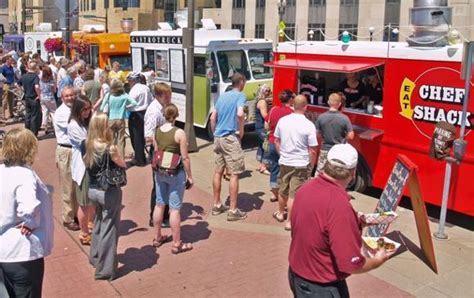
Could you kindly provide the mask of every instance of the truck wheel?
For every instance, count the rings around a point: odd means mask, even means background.
[[[362,193],[371,185],[372,177],[370,170],[367,163],[362,155],[359,152],[359,158],[356,171],[356,175],[354,179],[349,186],[349,190],[358,192]]]

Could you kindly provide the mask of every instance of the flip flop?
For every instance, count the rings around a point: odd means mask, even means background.
[[[284,215],[282,215],[279,211],[275,211],[274,213],[273,211],[273,218],[279,222],[283,222],[284,220]]]
[[[173,246],[171,251],[173,254],[177,254],[189,251],[193,249],[193,247],[191,243],[186,243],[180,242],[179,246]]]
[[[156,248],[158,248],[162,246],[164,244],[172,241],[172,236],[170,235],[163,235],[158,239],[153,239],[152,245]]]
[[[272,197],[268,200],[271,202],[276,202],[279,200],[275,197]]]

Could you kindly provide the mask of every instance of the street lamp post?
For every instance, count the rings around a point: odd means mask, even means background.
[[[370,41],[373,41],[373,35],[375,31],[375,28],[372,26],[368,28],[370,36]]]
[[[279,21],[282,21],[283,17],[284,14],[286,9],[287,3],[287,1],[285,0],[278,0],[277,4],[279,16]]]

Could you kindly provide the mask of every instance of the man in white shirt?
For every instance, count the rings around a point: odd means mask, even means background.
[[[134,106],[128,109],[130,111],[129,124],[129,131],[131,143],[135,154],[134,164],[141,167],[146,165],[146,159],[144,150],[145,148],[144,123],[145,112],[152,101],[153,97],[149,89],[146,85],[140,83],[140,73],[136,72],[131,72],[127,78],[131,88],[129,94],[130,97],[138,103]]]
[[[279,210],[273,215],[276,220],[283,221],[283,216],[286,206],[288,210],[287,221],[285,226],[285,230],[291,230],[290,216],[292,207],[296,192],[300,186],[306,182],[310,176],[311,171],[316,161],[316,150],[318,145],[315,125],[305,117],[307,102],[305,95],[297,95],[294,100],[294,113],[286,116],[280,119],[277,125],[274,133],[276,150],[280,155],[279,163],[280,167],[280,172],[278,181],[279,187]]]
[[[75,217],[77,213],[77,202],[73,185],[71,169],[72,147],[67,131],[68,124],[71,112],[71,106],[76,97],[76,93],[73,87],[65,87],[61,94],[63,104],[56,111],[53,118],[53,123],[57,142],[56,157],[56,164],[59,171],[60,181],[62,188],[63,214],[62,212],[63,225],[70,230],[75,231],[79,230],[79,226],[75,221]]]
[[[156,128],[162,126],[166,121],[163,114],[163,108],[171,102],[171,87],[165,83],[160,82],[154,85],[155,100],[149,105],[144,117],[144,134],[147,144],[151,144],[150,155],[153,156],[153,141],[155,136],[155,132]],[[151,194],[150,205],[150,214],[149,225],[153,228],[153,215],[155,207],[156,199],[156,193],[154,177],[152,172],[153,186]],[[165,209],[164,214],[163,222],[162,226],[167,226],[169,221],[169,209],[168,204]]]

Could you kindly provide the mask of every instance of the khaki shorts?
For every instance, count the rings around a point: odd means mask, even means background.
[[[329,150],[325,150],[321,149],[319,155],[317,166],[316,174],[314,175],[318,175],[321,172],[325,165],[327,160],[327,154]]]
[[[240,174],[245,171],[244,156],[240,142],[237,136],[233,134],[223,137],[215,137],[214,144],[215,161],[216,165],[219,169],[226,168],[229,174]]]
[[[310,175],[310,171],[309,166],[305,167],[294,167],[290,166],[280,165],[280,173],[278,179],[279,193],[283,196],[289,198],[295,198],[295,195],[298,189],[309,179]]]

